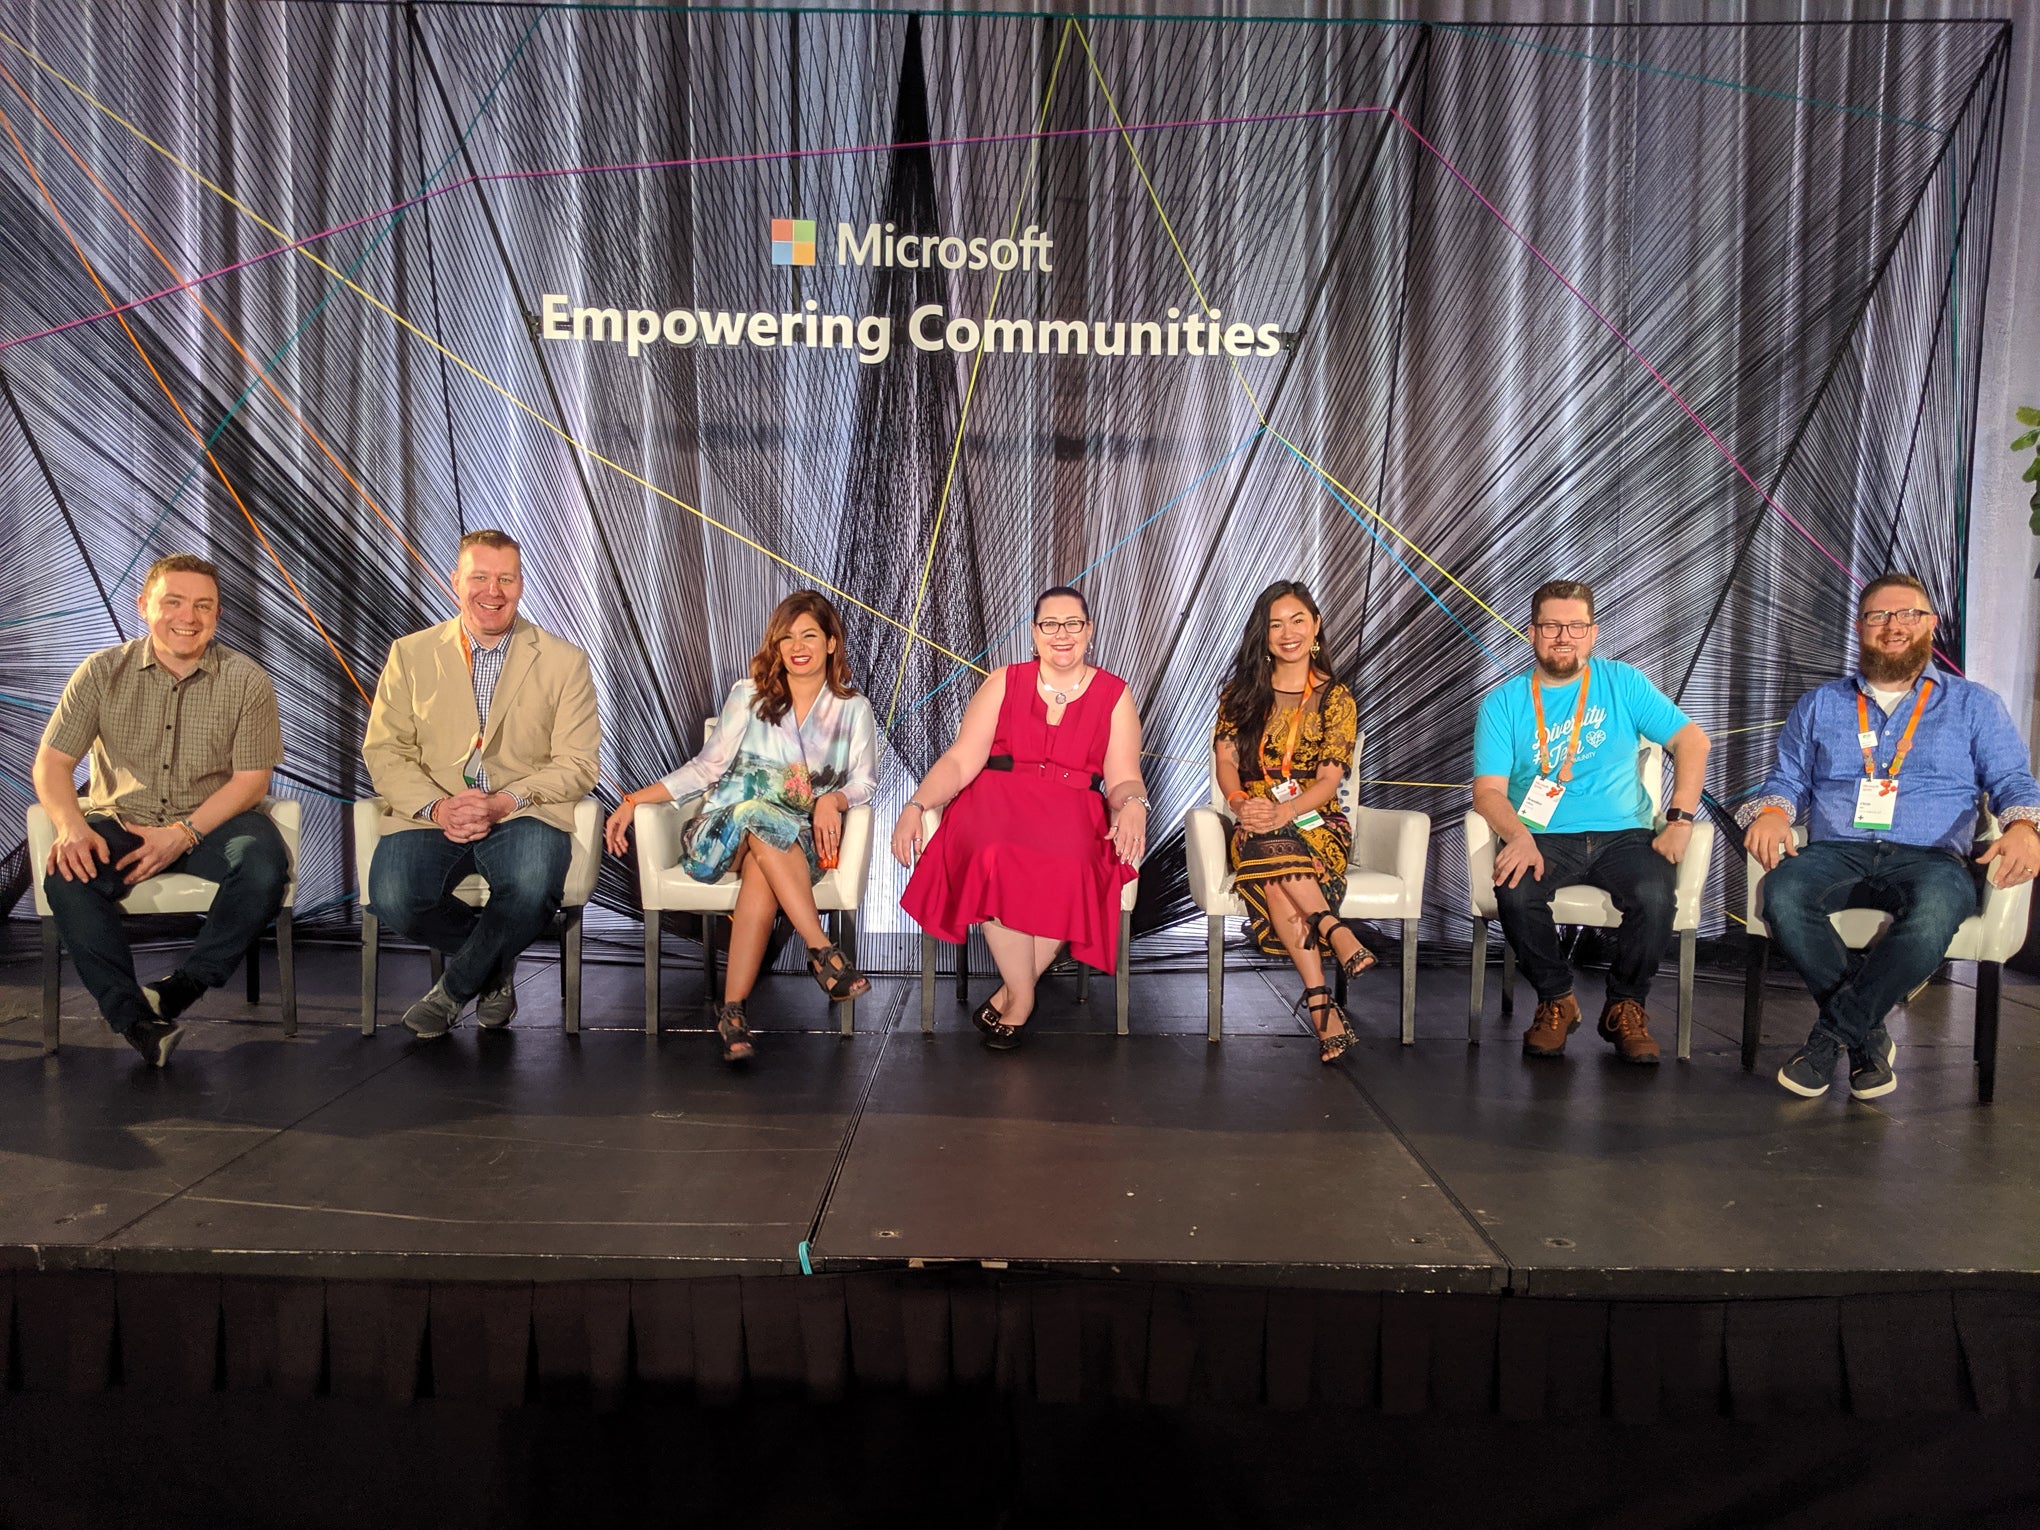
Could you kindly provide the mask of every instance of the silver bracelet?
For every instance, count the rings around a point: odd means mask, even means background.
[[[914,808],[925,814],[932,810],[928,806],[915,799],[909,799],[906,805]]]

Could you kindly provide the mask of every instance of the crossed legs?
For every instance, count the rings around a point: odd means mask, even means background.
[[[724,980],[724,1003],[741,1003],[754,988],[776,914],[783,912],[808,949],[829,945],[815,901],[805,856],[797,847],[779,850],[752,834],[746,834],[738,851],[739,895],[733,911]]]

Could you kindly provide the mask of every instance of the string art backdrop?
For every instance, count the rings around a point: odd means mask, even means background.
[[[1892,564],[1920,573],[1942,611],[1942,653],[1962,664],[1972,418],[2010,30],[2007,22],[1522,27],[498,6],[12,0],[0,14],[0,569],[0,908],[27,887],[21,822],[35,742],[67,676],[90,650],[136,635],[139,575],[162,552],[200,550],[224,569],[223,635],[276,678],[288,756],[276,786],[306,803],[299,918],[338,927],[355,917],[345,803],[371,791],[358,746],[387,644],[451,610],[442,580],[462,530],[501,525],[524,542],[528,616],[589,650],[601,694],[607,800],[685,759],[786,591],[834,591],[882,731],[879,834],[953,731],[983,667],[1025,656],[1032,593],[1074,580],[1092,601],[1095,659],[1129,679],[1144,721],[1154,816],[1137,920],[1149,956],[1191,945],[1181,816],[1207,798],[1214,694],[1258,589],[1279,576],[1310,581],[1366,732],[1362,799],[1434,816],[1426,938],[1467,939],[1460,830],[1478,698],[1527,664],[1527,596],[1548,577],[1592,580],[1603,608],[1599,652],[1634,662],[1715,736],[1709,800],[1718,811],[1756,787],[1793,699],[1846,664],[1855,585]],[[611,860],[591,923],[620,935],[636,915],[635,878]],[[901,872],[880,852],[864,927],[902,933]],[[1740,898],[1740,858],[1723,846],[1707,928]],[[912,947],[878,940],[871,964],[906,966]]]

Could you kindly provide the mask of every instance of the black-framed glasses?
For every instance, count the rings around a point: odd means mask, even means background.
[[[1061,634],[1078,635],[1090,625],[1087,619],[1080,617],[1063,619],[1042,619],[1034,622],[1035,629],[1043,636],[1052,638]]]
[[[1554,638],[1562,634],[1577,639],[1585,636],[1596,624],[1592,622],[1576,621],[1567,622],[1551,621],[1533,621],[1531,624],[1534,630],[1546,638]]]
[[[1905,626],[1911,626],[1934,615],[1931,611],[1918,608],[1865,611],[1858,616],[1862,624],[1868,627],[1880,628],[1895,620]]]

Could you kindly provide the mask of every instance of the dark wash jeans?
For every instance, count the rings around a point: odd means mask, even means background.
[[[278,912],[289,877],[288,854],[279,832],[267,814],[253,810],[228,819],[163,871],[189,873],[220,884],[210,910],[181,971],[209,987],[219,987]],[[114,819],[94,816],[86,821],[109,845],[109,860],[87,881],[70,881],[53,872],[45,875],[44,890],[62,940],[81,979],[115,1033],[125,1033],[135,1022],[153,1018],[136,977],[131,950],[122,925],[122,902],[131,891],[116,863],[143,842]]]
[[[1652,848],[1653,830],[1641,829],[1534,835],[1544,861],[1544,877],[1533,881],[1527,873],[1513,888],[1498,884],[1495,890],[1503,931],[1542,1003],[1573,992],[1573,978],[1561,948],[1549,901],[1560,886],[1582,884],[1606,890],[1622,915],[1606,990],[1609,1001],[1628,997],[1643,1004],[1670,939],[1675,902],[1677,868]]]
[[[1978,913],[1981,869],[1949,850],[1892,843],[1832,840],[1808,844],[1763,877],[1761,914],[1773,937],[1803,977],[1821,1009],[1813,1035],[1825,1035],[1840,1047],[1860,1051],[1889,1010],[1936,970],[1961,922]],[[1849,951],[1827,916],[1848,907],[1880,909],[1894,916],[1889,928],[1863,952]]]
[[[571,850],[571,836],[536,818],[518,818],[497,824],[479,841],[457,845],[436,827],[390,832],[377,843],[370,873],[370,908],[395,931],[447,954],[444,981],[447,994],[464,1003],[513,972],[516,959],[548,927],[559,908]],[[470,874],[480,874],[489,885],[489,901],[478,910],[453,895],[453,887]]]

